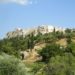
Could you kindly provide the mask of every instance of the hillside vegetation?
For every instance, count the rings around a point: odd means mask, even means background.
[[[11,71],[11,75],[75,75],[75,30],[73,29],[66,29],[65,32],[58,32],[60,31],[55,32],[55,29],[52,33],[48,33],[43,35],[40,33],[39,32],[37,36],[34,36],[34,33],[32,33],[28,35],[24,38],[22,36],[18,37],[11,38],[9,39],[7,38],[0,40],[0,69],[1,69],[0,72],[1,75],[8,75],[9,72],[9,75]],[[23,59],[21,56],[21,52],[24,52],[25,51],[30,53],[30,55],[27,59]]]

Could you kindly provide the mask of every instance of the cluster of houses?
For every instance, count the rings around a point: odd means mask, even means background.
[[[39,32],[43,34],[44,34],[48,33],[53,32],[54,28],[56,30],[54,31],[58,31],[62,32],[60,31],[64,32],[66,30],[60,27],[55,27],[51,25],[42,25],[35,28],[25,29],[18,28],[13,31],[7,33],[6,36],[8,38],[16,37],[19,36],[23,36],[24,37],[32,33],[33,31],[35,36],[39,33]]]

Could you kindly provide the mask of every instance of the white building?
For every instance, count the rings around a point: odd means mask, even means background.
[[[43,26],[38,26],[38,32],[39,32],[43,34],[51,32],[53,32],[54,28],[54,27],[50,25],[51,26],[47,25],[41,25]]]
[[[22,29],[18,28],[11,32],[8,32],[7,34],[7,38],[10,38],[18,36],[23,36],[24,37],[32,33],[34,33],[35,37],[39,32],[43,34],[49,33],[54,31],[55,28],[55,31],[63,31],[64,33],[64,29],[59,27],[55,27],[51,25],[40,25],[42,26],[38,26],[37,28],[26,29]]]

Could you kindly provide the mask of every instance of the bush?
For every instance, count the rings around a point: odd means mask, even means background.
[[[71,53],[67,53],[63,56],[60,56],[58,55],[54,57],[51,57],[51,59],[47,65],[44,69],[45,70],[43,70],[45,74],[43,75],[75,75],[75,58]]]
[[[0,55],[0,75],[29,75],[28,70],[28,68],[19,60],[13,56],[5,55],[7,54],[4,54]]]
[[[39,53],[42,57],[42,61],[47,62],[49,61],[51,57],[53,57],[57,55],[62,55],[63,54],[63,50],[59,47],[61,46],[54,43],[53,44],[45,45],[47,46],[43,48]]]

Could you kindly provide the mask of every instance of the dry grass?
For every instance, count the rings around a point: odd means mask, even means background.
[[[64,38],[65,39],[58,40],[56,43],[61,45],[62,46],[66,47],[67,45],[66,39]]]

